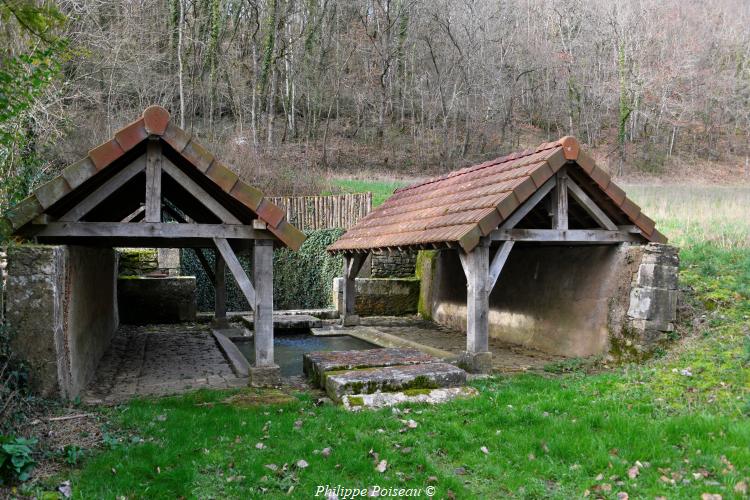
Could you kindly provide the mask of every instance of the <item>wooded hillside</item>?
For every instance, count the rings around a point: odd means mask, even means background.
[[[67,19],[57,33],[66,43],[59,73],[22,119],[29,146],[39,155],[42,170],[49,173],[82,155],[152,103],[165,105],[184,126],[216,149],[249,180],[268,185],[278,194],[304,193],[311,168],[355,173],[367,168],[421,174],[495,156],[510,150],[569,134],[593,148],[614,174],[678,172],[687,165],[722,162],[723,168],[743,171],[750,133],[750,4],[741,0],[642,0],[633,2],[556,0],[166,0],[154,1],[60,0],[56,5]],[[6,59],[40,41],[29,35],[9,38]]]

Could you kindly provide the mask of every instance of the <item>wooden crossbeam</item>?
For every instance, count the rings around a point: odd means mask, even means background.
[[[504,241],[495,254],[489,266],[489,273],[488,292],[491,292],[496,284],[500,274],[514,245],[514,241]]]
[[[556,178],[553,176],[547,181],[531,196],[503,222],[500,226],[501,229],[509,229],[513,228],[537,206],[541,201],[556,185]]]
[[[88,222],[53,222],[41,227],[40,231],[33,235],[37,237],[101,237],[124,238],[156,238],[185,239],[208,238],[241,239],[275,239],[270,232],[257,229],[244,225],[208,224],[152,223]]]
[[[226,266],[234,277],[239,287],[252,309],[255,310],[256,306],[256,293],[252,283],[242,267],[234,252],[226,239],[222,238],[214,238],[214,243],[219,253],[226,263]]]
[[[612,222],[612,221],[599,207],[572,179],[568,179],[567,186],[570,193],[582,208],[602,227],[608,230],[614,231],[618,229],[617,225]]]
[[[143,155],[132,162],[90,194],[66,213],[58,219],[61,221],[78,221],[97,206],[134,177],[145,169],[146,163],[146,157]]]
[[[165,158],[162,164],[163,171],[192,195],[201,204],[210,211],[225,224],[241,224],[241,221],[230,212],[213,197],[181,170],[170,161]]]
[[[539,242],[558,242],[581,243],[600,243],[643,242],[643,237],[628,231],[616,230],[616,231],[593,229],[569,230],[547,229],[514,229],[504,230],[500,229],[490,233],[490,238],[494,241]]]
[[[162,184],[161,180],[163,159],[161,147],[159,140],[148,140],[146,156],[146,181],[145,204],[145,221],[155,223],[161,222],[161,206]]]

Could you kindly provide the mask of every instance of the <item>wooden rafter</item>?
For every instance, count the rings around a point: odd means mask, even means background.
[[[88,213],[110,196],[134,177],[145,169],[146,163],[145,155],[138,158],[124,168],[103,184],[58,219],[61,221],[67,221],[71,222],[80,220]]]
[[[166,157],[162,164],[163,171],[183,188],[191,194],[196,200],[224,223],[227,224],[241,224],[241,221],[230,212],[210,195],[200,186],[170,161]]]
[[[578,203],[600,226],[608,230],[617,230],[617,226],[612,221],[596,203],[571,179],[568,179],[567,186],[570,193]]]

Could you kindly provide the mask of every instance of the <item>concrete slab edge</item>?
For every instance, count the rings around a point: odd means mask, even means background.
[[[366,409],[375,409],[392,406],[404,403],[421,403],[436,404],[448,402],[457,399],[476,397],[479,393],[474,387],[450,387],[444,388],[433,389],[425,393],[416,394],[405,392],[383,392],[368,394],[346,395],[342,397],[342,404],[346,410],[357,412]]]
[[[366,341],[381,347],[392,348],[411,348],[419,350],[425,353],[442,359],[449,362],[456,360],[458,356],[454,353],[429,346],[380,331],[372,327],[361,326],[357,327],[339,327],[336,331],[340,332],[339,335],[346,335]]]

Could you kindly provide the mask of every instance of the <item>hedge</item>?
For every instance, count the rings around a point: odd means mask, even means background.
[[[287,249],[278,249],[274,251],[274,309],[304,309],[333,307],[332,296],[333,277],[341,276],[343,264],[342,257],[328,255],[326,248],[340,237],[345,232],[341,229],[306,231],[307,239],[299,251],[295,252]],[[182,249],[181,254],[182,275],[196,275],[198,311],[214,311],[214,290],[200,263],[191,249]],[[250,308],[232,276],[227,272],[227,310],[232,311],[248,311]],[[242,254],[239,259],[248,275],[252,277],[252,256]],[[213,266],[213,252],[204,252],[209,262]]]

